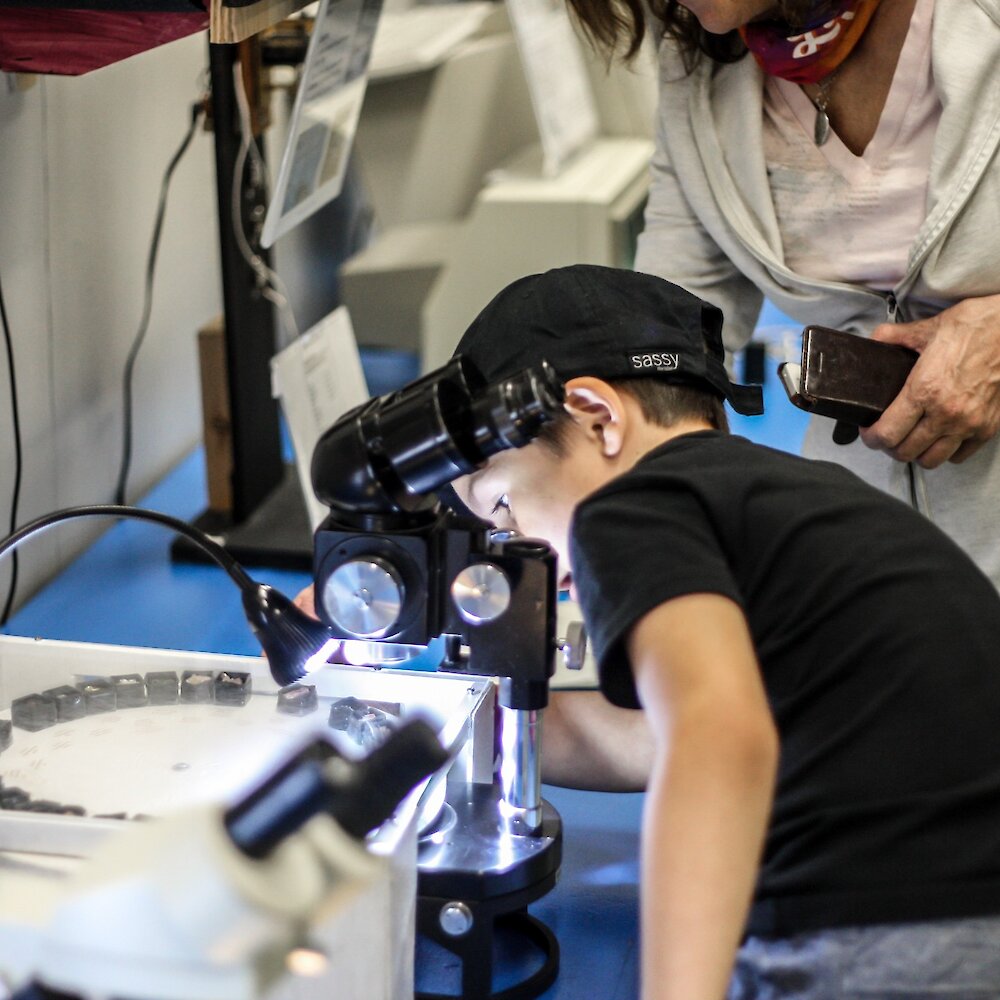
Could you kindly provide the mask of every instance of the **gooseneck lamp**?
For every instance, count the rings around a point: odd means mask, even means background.
[[[208,535],[184,521],[158,511],[125,505],[83,505],[61,509],[37,518],[0,541],[0,559],[27,539],[61,522],[77,518],[100,517],[141,520],[162,525],[191,540],[228,574],[241,591],[244,613],[267,658],[272,675],[280,686],[289,685],[323,664],[340,643],[327,626],[303,612],[286,596],[272,587],[255,581],[225,549]]]

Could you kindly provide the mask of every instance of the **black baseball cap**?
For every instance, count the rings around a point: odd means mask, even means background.
[[[511,283],[490,301],[465,332],[454,353],[469,359],[490,382],[499,381],[546,359],[563,380],[586,375],[606,379],[646,377],[708,389],[727,400],[736,412],[750,416],[764,412],[761,387],[735,384],[728,377],[721,334],[723,315],[719,309],[660,277],[622,269],[578,264],[524,277]]]

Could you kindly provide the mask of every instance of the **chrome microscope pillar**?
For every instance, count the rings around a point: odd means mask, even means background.
[[[494,453],[528,444],[561,408],[563,387],[547,364],[490,385],[461,357],[395,393],[372,400],[342,417],[320,440],[312,460],[313,487],[330,512],[315,535],[314,571],[317,614],[343,640],[423,648],[437,639],[443,650],[439,669],[498,677],[498,776],[492,786],[455,783],[448,791],[449,826],[421,854],[418,927],[463,960],[463,997],[490,997],[494,922],[519,919],[525,935],[547,954],[545,966],[503,998],[536,996],[555,978],[559,948],[549,930],[527,915],[527,905],[554,886],[561,855],[560,817],[541,797],[541,734],[556,649],[556,557],[546,543],[493,532],[488,525],[440,501],[450,483],[482,466]]]

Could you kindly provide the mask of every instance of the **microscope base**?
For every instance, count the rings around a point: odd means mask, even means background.
[[[530,1000],[545,991],[555,980],[559,966],[559,944],[550,930],[527,912],[528,904],[547,894],[556,883],[561,857],[561,820],[549,803],[543,803],[542,829],[534,836],[518,836],[505,832],[497,788],[485,785],[466,785],[455,795],[449,788],[448,807],[452,810],[445,835],[435,842],[433,833],[421,846],[418,861],[417,932],[458,957],[461,968],[461,993],[416,992],[416,1000]],[[542,965],[521,982],[493,993],[494,944],[497,930],[542,955]]]
[[[198,528],[219,540],[228,553],[243,564],[294,570],[309,570],[312,565],[312,531],[300,484],[294,466],[288,465],[282,480],[243,521],[236,522],[230,514],[206,509],[191,522]],[[178,562],[209,562],[208,558],[202,549],[180,536],[171,546],[171,558]]]

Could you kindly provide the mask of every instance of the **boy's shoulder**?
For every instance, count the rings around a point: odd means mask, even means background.
[[[689,471],[693,476],[703,471],[714,472],[721,470],[732,474],[734,478],[752,478],[758,475],[782,473],[792,477],[834,479],[865,485],[859,477],[845,467],[836,463],[807,457],[757,442],[729,432],[712,429],[692,432],[679,435],[650,450],[636,464],[634,471],[642,471],[646,468],[678,467]]]
[[[915,519],[924,520],[905,503],[859,478],[856,474],[836,463],[804,457],[719,430],[705,430],[681,434],[649,450],[632,467],[583,500],[577,512],[602,506],[602,501],[631,506],[649,504],[651,497],[669,495],[672,503],[683,505],[685,495],[697,497],[699,505],[728,521],[739,508],[748,507],[780,517],[788,507],[803,504],[825,509],[836,508],[854,513],[864,508],[866,520],[913,515]]]
[[[761,457],[761,446],[719,430],[703,430],[677,435],[647,451],[629,468],[583,499],[576,509],[576,522],[592,514],[600,519],[602,509],[642,509],[661,505],[659,498],[669,494],[677,502],[685,494],[737,495],[758,473],[758,461]]]
[[[846,470],[831,463],[819,462],[768,446],[725,431],[710,429],[690,432],[678,435],[651,449],[636,462],[632,469],[621,477],[622,485],[628,485],[630,476],[642,477],[646,473],[669,472],[694,479],[721,475],[734,480],[749,479],[759,475],[785,474],[794,477],[810,477],[817,474],[838,476]]]

